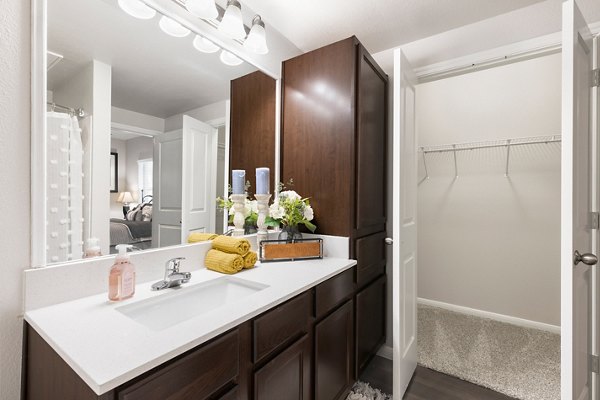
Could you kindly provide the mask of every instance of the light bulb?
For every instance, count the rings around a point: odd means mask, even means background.
[[[168,17],[162,16],[159,22],[159,27],[160,25],[161,30],[169,35],[176,37],[183,37],[187,36],[191,31],[179,23]]]
[[[206,53],[213,53],[219,50],[221,48],[220,47],[216,45],[211,41],[197,34],[193,41],[193,45],[198,51]]]
[[[216,19],[218,16],[218,11],[214,0],[186,0],[185,5],[188,10],[189,11],[196,16],[203,19]]]
[[[244,39],[246,36],[246,32],[244,28],[242,15],[241,11],[241,7],[240,3],[236,0],[228,0],[227,7],[224,15],[218,27],[219,31],[220,31],[234,39]]]
[[[253,23],[250,31],[243,45],[247,49],[257,54],[267,54],[269,50],[268,49],[266,41],[266,35],[264,23],[259,15],[256,15],[253,20]]]
[[[243,61],[239,58],[233,54],[225,50],[223,50],[220,55],[220,60],[225,64],[231,66],[236,66],[242,64]]]
[[[141,19],[152,19],[156,15],[156,11],[139,0],[118,0],[119,7],[128,14],[136,18]]]

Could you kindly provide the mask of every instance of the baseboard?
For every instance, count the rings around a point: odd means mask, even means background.
[[[418,303],[424,305],[440,308],[459,313],[490,319],[523,327],[536,329],[558,334],[561,332],[560,326],[553,325],[506,315],[491,312],[452,304],[422,298],[418,298]]]
[[[393,360],[393,348],[390,346],[383,344],[379,349],[377,353],[377,355],[390,360]]]

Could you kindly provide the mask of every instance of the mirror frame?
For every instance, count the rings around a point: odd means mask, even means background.
[[[46,197],[46,128],[47,76],[47,0],[31,0],[31,6],[31,144],[31,242],[30,251],[32,268],[46,267],[46,214],[47,210]],[[215,27],[200,19],[194,18],[182,7],[171,1],[164,4],[156,0],[143,0],[151,7],[177,21],[195,33],[206,37],[222,48],[234,54],[276,80],[275,131],[275,183],[280,181],[280,127],[281,105],[281,69],[283,57],[272,51],[267,55],[255,55],[245,50],[241,43],[222,38]],[[227,99],[226,122],[230,119],[229,99]],[[226,123],[226,141],[228,146],[230,132],[228,123]],[[229,156],[226,154],[225,171],[229,171]],[[80,259],[64,262],[69,263],[82,261]],[[227,172],[225,182],[227,187],[229,177]]]

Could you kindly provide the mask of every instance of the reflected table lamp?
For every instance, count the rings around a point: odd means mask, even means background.
[[[133,198],[130,192],[126,191],[127,192],[120,192],[118,197],[117,202],[123,204],[123,210],[124,218],[125,220],[130,207],[129,205],[132,201],[133,203]]]

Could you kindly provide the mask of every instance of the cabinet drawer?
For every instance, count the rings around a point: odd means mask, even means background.
[[[308,332],[308,321],[312,306],[312,299],[311,292],[309,291],[296,297],[255,319],[253,323],[254,334],[253,355],[254,362],[258,362],[276,351],[281,349],[287,344]]]
[[[384,273],[386,261],[385,250],[385,232],[381,232],[375,234],[357,239],[355,243],[356,248],[357,266],[357,285],[360,287],[376,278]]]
[[[162,368],[157,372],[126,388],[118,393],[118,400],[199,400],[206,399],[228,383],[234,380],[239,375],[239,331],[236,329],[195,350],[169,365]]]
[[[354,287],[354,268],[351,268],[320,284],[316,287],[315,298],[316,305],[315,312],[317,318],[325,314],[346,299],[353,293]]]

